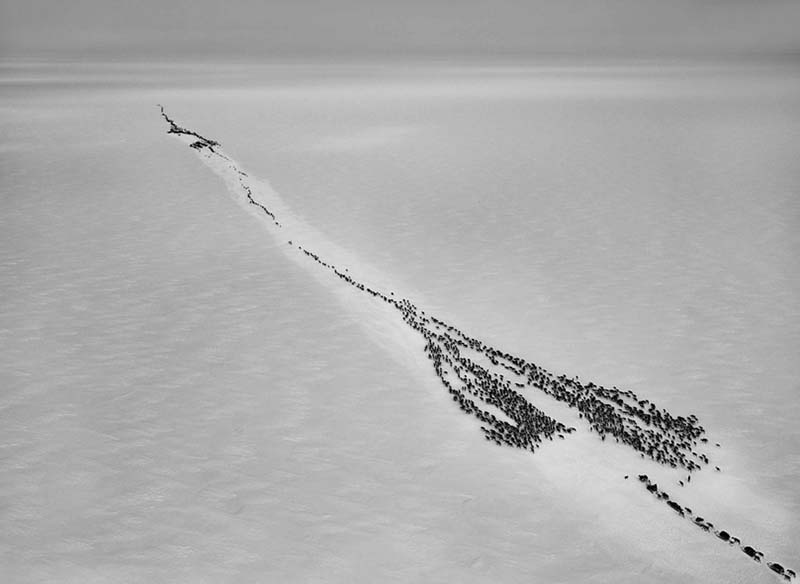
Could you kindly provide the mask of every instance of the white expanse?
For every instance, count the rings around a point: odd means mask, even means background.
[[[235,67],[222,68],[7,65],[0,67],[0,532],[0,581],[21,582],[775,582],[777,576],[673,513],[623,474],[655,476],[677,499],[787,567],[799,569],[800,447],[797,350],[800,345],[800,182],[795,159],[800,147],[800,79],[795,69],[572,68],[534,69]],[[558,372],[629,389],[679,414],[696,413],[719,450],[720,473],[704,470],[683,490],[673,474],[584,430],[533,455],[487,445],[474,422],[459,412],[430,369],[419,339],[394,314],[290,254],[282,236],[233,202],[224,182],[167,129],[154,104],[162,103],[178,123],[214,139],[250,174],[296,236],[473,335]],[[560,420],[558,407],[536,400]]]

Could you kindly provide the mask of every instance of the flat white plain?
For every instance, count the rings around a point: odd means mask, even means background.
[[[680,519],[623,474],[650,473],[679,500],[791,568],[800,565],[797,549],[798,401],[798,178],[794,166],[800,105],[796,73],[781,71],[529,71],[347,71],[320,79],[312,67],[200,72],[193,69],[123,71],[111,84],[104,73],[78,66],[56,73],[40,68],[4,70],[0,116],[3,131],[0,302],[0,569],[5,581],[368,582],[380,581],[731,582],[775,581],[769,571]],[[682,490],[678,477],[584,431],[534,455],[488,446],[474,423],[460,414],[429,369],[420,340],[391,314],[290,257],[280,236],[233,203],[222,180],[167,130],[154,104],[163,102],[178,122],[213,138],[253,176],[309,240],[417,303],[485,341],[554,370],[633,390],[680,414],[697,413],[719,450],[720,473],[702,471]]]

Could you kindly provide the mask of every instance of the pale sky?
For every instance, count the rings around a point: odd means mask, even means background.
[[[411,57],[430,56],[543,57],[564,55],[587,57],[660,57],[702,56],[719,57],[800,55],[800,0],[392,0],[65,0],[0,0],[0,57],[27,54],[162,59],[199,57],[262,59],[298,56]]]

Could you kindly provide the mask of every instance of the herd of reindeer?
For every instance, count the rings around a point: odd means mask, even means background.
[[[396,309],[406,324],[423,337],[427,356],[438,378],[462,411],[477,418],[486,440],[497,445],[535,451],[547,442],[565,439],[577,429],[552,418],[525,398],[523,391],[537,390],[577,411],[578,416],[601,441],[610,440],[633,449],[643,457],[687,473],[678,483],[683,487],[691,482],[692,473],[712,465],[708,455],[701,451],[710,444],[696,415],[675,416],[631,391],[587,383],[562,375],[557,376],[536,364],[488,345],[445,322],[427,314],[408,299],[395,298],[394,292],[387,293],[365,284],[311,250],[292,240],[287,243],[347,284]],[[786,581],[794,580],[796,573],[776,562],[764,562],[762,553],[678,503],[645,474],[637,477],[646,489],[680,516],[731,546],[736,546],[755,562],[763,563]],[[179,127],[159,105],[163,117],[169,126],[168,133],[188,137],[190,147],[207,156],[217,156],[224,160],[235,174],[246,202],[256,208],[279,229],[283,225],[265,204],[254,197],[247,175],[219,150],[219,144],[191,130]]]

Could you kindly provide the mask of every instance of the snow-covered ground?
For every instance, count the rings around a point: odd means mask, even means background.
[[[680,518],[624,474],[648,473],[680,501],[788,567],[800,567],[798,544],[800,447],[797,350],[800,344],[797,150],[800,95],[796,71],[502,71],[274,68],[5,67],[0,83],[0,576],[10,582],[394,582],[687,582],[776,582],[768,569]],[[350,270],[389,287],[486,342],[560,372],[633,390],[678,414],[696,413],[718,450],[721,473],[702,471],[683,489],[678,475],[584,430],[531,454],[489,444],[443,389],[424,354],[422,340],[393,313],[291,252],[272,226],[243,211],[224,182],[167,130],[154,104],[163,103],[178,122],[218,141],[299,236],[346,262]],[[535,403],[554,416],[570,415],[540,396]]]

